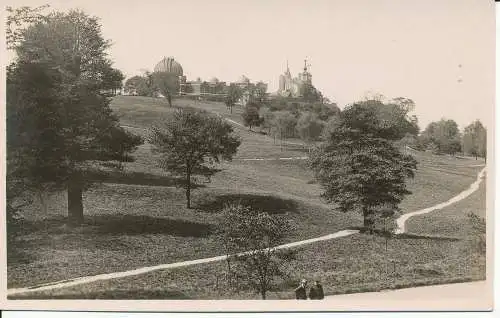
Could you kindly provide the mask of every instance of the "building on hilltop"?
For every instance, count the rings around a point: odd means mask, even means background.
[[[176,61],[173,57],[164,57],[154,68],[154,72],[164,72],[174,74],[178,82],[176,87],[180,88],[174,95],[182,95],[215,97],[224,98],[227,94],[230,85],[235,85],[240,88],[242,92],[242,96],[238,103],[244,106],[253,95],[256,94],[257,89],[266,92],[267,90],[267,84],[262,82],[252,83],[249,78],[243,75],[236,81],[228,84],[213,76],[209,81],[204,81],[199,77],[193,81],[188,81],[186,76],[183,73],[183,69],[180,63]]]
[[[307,60],[304,60],[304,65],[303,72],[299,73],[298,77],[292,78],[292,76],[287,62],[287,67],[285,72],[279,78],[279,86],[277,94],[284,97],[300,97],[304,96],[305,91],[312,86],[312,76],[308,69]]]

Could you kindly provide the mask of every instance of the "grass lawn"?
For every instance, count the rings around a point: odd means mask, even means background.
[[[281,282],[277,289],[269,293],[268,297],[272,299],[288,299],[294,297],[293,290],[301,278],[321,280],[326,294],[335,294],[370,291],[375,291],[384,289],[485,279],[485,257],[476,255],[468,246],[468,241],[458,241],[402,238],[390,240],[386,251],[384,238],[360,234],[331,241],[317,243],[296,249],[296,260],[290,264],[290,278]],[[15,298],[66,298],[141,299],[222,299],[226,298],[237,299],[254,299],[260,297],[248,289],[237,293],[230,290],[225,279],[225,262],[220,262],[148,273],[143,275],[93,283],[67,288],[15,296]]]
[[[342,214],[320,199],[321,187],[316,183],[304,160],[286,161],[244,161],[240,158],[304,156],[303,150],[289,148],[283,151],[269,138],[236,126],[234,131],[242,137],[243,142],[235,160],[221,165],[222,171],[215,175],[209,184],[198,179],[199,187],[193,191],[193,209],[185,209],[184,191],[174,187],[176,182],[157,166],[149,144],[142,145],[135,153],[136,162],[126,163],[124,172],[108,176],[103,183],[84,192],[85,225],[77,230],[63,225],[66,212],[66,194],[58,193],[47,198],[47,214],[42,214],[40,206],[36,202],[23,212],[26,219],[22,234],[14,244],[9,244],[8,271],[8,288],[25,286],[82,276],[113,272],[146,266],[221,255],[213,235],[220,217],[218,211],[224,202],[241,200],[245,204],[274,213],[287,214],[296,229],[286,237],[288,242],[320,236],[350,227],[361,225],[361,217],[355,213]],[[388,277],[373,274],[384,261],[385,244],[381,238],[358,235],[329,242],[309,245],[298,250],[293,282],[300,277],[320,276],[328,293],[346,292],[359,288],[379,288],[388,282]],[[214,278],[222,275],[219,263],[192,267],[76,287],[70,290],[57,290],[53,295],[117,298],[211,298],[224,297],[223,293],[213,291]],[[466,245],[466,241],[443,241],[403,238],[393,241],[390,257],[402,262],[390,286],[399,284],[440,282],[466,277],[475,278],[485,274],[481,263],[473,263],[471,258],[462,252]],[[420,164],[414,180],[408,186],[414,192],[404,200],[401,206],[405,213],[445,201],[467,188],[475,179],[480,167],[470,167],[479,161],[418,153],[416,157]],[[118,114],[123,125],[128,125],[140,133],[152,123],[160,123],[172,110],[160,99],[121,96],[114,99],[111,106]],[[418,233],[433,233],[443,228],[434,220],[425,221],[426,215],[409,220],[409,229],[419,228]],[[220,110],[221,104],[206,102],[196,104],[209,110]],[[275,297],[289,297],[290,283],[285,283]],[[450,218],[440,222],[453,222],[457,215],[453,210],[449,210]],[[243,293],[232,297],[254,298],[253,294]],[[465,264],[457,269],[454,264]],[[430,269],[426,272],[421,267]]]
[[[35,205],[24,213],[23,233],[9,250],[8,261],[8,287],[24,286],[88,275],[113,272],[147,266],[219,255],[222,253],[214,235],[223,203],[238,202],[272,213],[286,214],[295,228],[287,237],[288,242],[324,235],[357,224],[356,218],[352,215],[332,211],[326,207],[295,199],[283,198],[271,193],[236,191],[210,188],[199,188],[193,192],[193,209],[185,209],[184,190],[169,187],[105,183],[84,193],[85,225],[77,229],[72,229],[64,224],[66,205],[65,195],[61,193],[50,197],[48,207],[49,215],[40,215],[39,208]]]
[[[480,185],[478,190],[465,199],[443,209],[434,211],[424,215],[418,215],[409,219],[406,224],[408,232],[413,233],[432,235],[441,235],[453,237],[465,237],[470,236],[473,232],[472,226],[467,216],[470,212],[485,218],[486,210],[486,178]]]

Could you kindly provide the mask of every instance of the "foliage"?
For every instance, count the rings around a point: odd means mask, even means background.
[[[152,77],[153,85],[159,90],[161,94],[167,98],[170,107],[172,107],[172,96],[179,92],[180,85],[178,77],[176,74],[167,72],[153,72]]]
[[[470,212],[467,216],[470,223],[472,227],[474,236],[473,238],[474,246],[477,252],[481,253],[481,254],[486,252],[486,223],[485,219],[481,217],[474,213]]]
[[[310,165],[324,190],[323,196],[330,202],[336,203],[341,211],[347,212],[353,210],[362,212],[364,219],[364,226],[372,231],[376,217],[382,207],[389,207],[394,211],[399,211],[398,205],[406,195],[411,193],[407,188],[405,182],[406,178],[413,178],[416,167],[416,161],[413,157],[403,154],[393,146],[392,141],[399,139],[402,132],[396,120],[393,125],[380,112],[380,104],[374,103],[360,102],[347,107],[342,111],[338,120],[328,127],[325,137],[325,141],[317,148],[313,152],[310,159]]]
[[[462,141],[463,147],[463,151],[468,154],[475,156],[480,156],[486,159],[487,139],[487,133],[486,129],[479,120],[477,120],[465,127]]]
[[[309,143],[318,140],[321,135],[322,131],[324,127],[325,123],[318,118],[318,116],[313,113],[308,112],[302,113],[297,122],[296,128],[299,135],[302,140]]]
[[[164,170],[170,172],[174,175],[182,176],[185,180],[183,184],[186,191],[186,206],[190,209],[190,198],[192,185],[191,176],[198,175],[209,177],[219,170],[213,166],[221,160],[231,160],[241,142],[238,137],[234,135],[232,126],[219,116],[213,116],[206,112],[187,108],[176,110],[173,116],[167,120],[163,127],[152,127],[148,141],[153,145],[153,151],[162,155],[159,164]]]
[[[260,106],[259,104],[253,101],[249,101],[251,102],[248,102],[244,109],[244,111],[242,114],[243,121],[245,126],[248,126],[251,131],[252,127],[259,126],[262,122],[262,120],[259,114]]]
[[[117,69],[112,68],[110,64],[109,67],[105,68],[102,77],[102,89],[107,90],[111,90],[113,91],[113,95],[116,95],[116,91],[122,88],[123,86],[123,81],[125,77],[121,71]]]
[[[284,278],[288,275],[285,270],[287,262],[292,259],[292,254],[273,248],[284,242],[284,238],[292,229],[291,225],[284,217],[272,216],[267,213],[255,211],[240,205],[229,205],[222,212],[223,216],[219,229],[219,240],[228,256],[228,269],[230,275],[235,277],[240,284],[245,283],[261,295],[262,299],[266,299],[266,293],[276,285],[277,278]]]
[[[453,120],[442,119],[439,121],[430,123],[419,137],[419,144],[421,149],[429,149],[436,153],[454,154],[461,150],[461,138],[457,123]]]
[[[15,48],[18,58],[15,64],[9,67],[7,75],[7,108],[9,112],[7,150],[12,156],[9,168],[12,176],[33,188],[59,189],[64,188],[68,190],[68,210],[71,223],[80,223],[83,219],[82,190],[85,185],[85,175],[86,171],[104,168],[103,163],[109,161],[119,167],[119,162],[132,160],[128,154],[141,143],[141,139],[123,130],[109,107],[110,100],[101,94],[101,90],[107,83],[102,75],[110,71],[111,62],[105,57],[109,42],[103,39],[97,18],[91,17],[80,11],[71,11],[67,13],[54,13],[46,17],[44,21],[29,25],[23,33],[23,39]]]
[[[295,136],[297,121],[296,117],[291,113],[287,111],[280,111],[278,112],[274,112],[274,118],[272,127],[270,132],[275,136],[279,136],[281,140],[286,138]]]
[[[233,108],[235,104],[239,101],[242,96],[242,92],[240,88],[236,85],[235,84],[231,84],[228,89],[227,95],[226,95],[225,99],[225,103],[227,107],[230,111],[232,113]]]
[[[6,25],[6,41],[8,49],[13,49],[20,45],[24,38],[26,30],[26,26],[31,24],[42,23],[46,21],[48,16],[42,12],[50,6],[48,5],[44,5],[37,7],[33,8],[28,6],[24,6],[16,8],[9,6],[6,7],[7,14]]]

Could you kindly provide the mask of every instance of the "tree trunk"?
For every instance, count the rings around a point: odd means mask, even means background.
[[[39,189],[37,193],[41,208],[43,215],[47,215],[47,203],[45,199],[44,198],[44,194],[42,189]]]
[[[170,109],[172,106],[171,100],[171,96],[170,92],[167,92],[167,98]]]
[[[68,185],[67,195],[68,197],[68,219],[69,223],[74,225],[78,225],[82,224],[84,219],[83,214],[83,203],[82,199],[83,189],[83,183],[80,175],[74,174],[76,175],[71,176]]]
[[[263,300],[266,300],[266,290],[265,289],[261,289],[261,296]]]
[[[190,203],[191,189],[191,182],[190,175],[191,177],[191,172],[189,168],[187,168],[186,175],[186,197],[187,203],[186,201],[186,206],[189,210],[191,207]]]
[[[369,208],[363,207],[363,225],[366,230],[369,230],[369,234],[373,234],[373,220],[371,219],[372,213],[373,212],[368,209]]]

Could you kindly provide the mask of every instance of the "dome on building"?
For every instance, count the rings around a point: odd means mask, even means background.
[[[178,76],[182,76],[183,74],[183,69],[181,65],[176,61],[175,61],[173,57],[167,57],[169,58],[164,57],[159,63],[158,62],[154,68],[154,72],[164,72],[176,74]]]
[[[248,78],[244,75],[243,75],[238,79],[238,83],[248,83],[250,82],[249,78]]]
[[[216,84],[220,81],[215,77],[213,77],[210,79],[210,83],[212,83]]]

